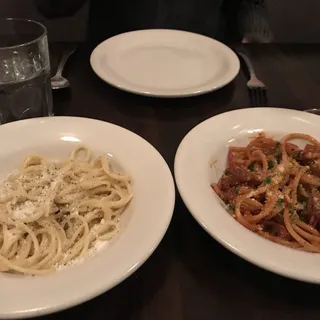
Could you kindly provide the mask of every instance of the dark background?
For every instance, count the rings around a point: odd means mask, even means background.
[[[286,43],[291,43],[320,42],[320,0],[265,0],[268,9],[270,26],[275,36],[275,42]],[[32,0],[0,0],[0,16],[7,17],[25,17],[35,19],[44,22],[49,30],[49,37],[51,41],[80,41],[85,40],[88,10],[88,4],[84,7],[74,16],[70,18],[63,18],[51,21],[45,19],[38,14]],[[121,19],[121,12],[114,12],[114,19]],[[118,1],[116,0],[104,0],[107,1]],[[133,2],[136,0],[128,0]]]

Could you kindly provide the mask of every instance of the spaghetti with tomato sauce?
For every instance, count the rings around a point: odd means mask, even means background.
[[[212,184],[212,188],[227,206],[236,220],[248,229],[272,241],[292,248],[315,253],[320,253],[320,142],[311,136],[306,134],[297,133],[287,134],[280,142],[266,136],[265,133],[261,133],[245,147],[230,146],[227,159],[227,166],[218,183]],[[290,142],[296,139],[302,140],[307,143],[303,149]]]

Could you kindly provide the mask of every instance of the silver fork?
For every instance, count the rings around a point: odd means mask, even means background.
[[[70,85],[69,81],[64,77],[62,75],[63,70],[66,63],[71,55],[75,52],[76,48],[76,47],[69,49],[63,53],[62,57],[59,63],[56,74],[51,78],[51,83],[52,89],[61,89],[69,87]]]
[[[242,58],[246,65],[248,69],[250,77],[249,81],[247,83],[247,87],[248,87],[251,106],[263,106],[267,105],[267,96],[266,94],[267,88],[265,84],[257,78],[254,68],[249,58],[246,54],[242,52],[238,52],[238,53]]]

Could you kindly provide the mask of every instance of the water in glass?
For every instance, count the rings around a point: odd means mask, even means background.
[[[0,19],[0,123],[4,123],[27,118],[45,116],[49,116],[53,114],[50,78],[50,65],[46,30],[41,24],[32,21],[20,19]]]

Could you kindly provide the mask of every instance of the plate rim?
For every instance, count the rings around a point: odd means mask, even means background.
[[[194,207],[191,203],[192,201],[185,195],[185,191],[182,185],[180,175],[180,162],[182,158],[182,149],[192,134],[199,128],[207,123],[210,123],[215,117],[215,121],[219,121],[219,118],[235,113],[241,113],[253,111],[256,112],[260,111],[264,112],[269,111],[275,111],[284,112],[290,114],[303,115],[304,117],[320,121],[320,119],[318,115],[305,112],[305,111],[287,108],[282,108],[271,106],[273,107],[265,107],[241,108],[228,111],[221,113],[204,120],[189,130],[185,136],[182,139],[176,151],[174,162],[174,174],[175,180],[179,194],[181,197],[189,212],[200,226],[205,231],[215,240],[232,253],[254,265],[259,267],[272,273],[280,275],[284,277],[308,283],[316,284],[320,284],[320,277],[313,277],[312,275],[304,274],[298,274],[293,271],[282,266],[276,267],[271,264],[267,264],[257,258],[250,256],[245,252],[239,250],[225,239],[226,238],[218,235],[207,226],[203,218],[196,213],[195,212]],[[287,248],[287,247],[275,244],[281,248],[297,251],[296,250]],[[266,241],[272,243],[271,241],[263,238]]]
[[[147,29],[131,31],[125,32],[111,37],[103,41],[96,46],[91,53],[90,58],[90,64],[92,69],[97,76],[103,81],[113,87],[123,91],[143,96],[163,98],[180,98],[196,96],[201,95],[215,91],[220,89],[228,85],[236,78],[239,73],[240,69],[240,61],[238,57],[234,51],[229,47],[223,43],[217,40],[204,35],[182,30],[175,29],[155,28],[153,29]],[[204,89],[200,89],[204,86],[198,86],[196,90],[185,90],[178,90],[173,93],[169,93],[166,89],[158,92],[147,91],[149,90],[144,91],[137,89],[133,86],[122,84],[116,83],[111,80],[103,75],[98,64],[97,60],[97,56],[103,45],[116,39],[120,39],[123,37],[134,35],[141,33],[145,33],[160,32],[158,31],[171,32],[178,33],[187,35],[187,34],[201,38],[208,39],[224,50],[229,52],[230,55],[233,56],[233,60],[236,65],[234,71],[226,81],[210,88]]]
[[[104,285],[98,290],[88,290],[90,294],[83,293],[75,299],[71,299],[64,302],[56,304],[54,302],[50,305],[39,308],[23,310],[17,310],[3,313],[0,309],[0,319],[16,319],[29,318],[38,316],[42,316],[59,312],[86,302],[102,294],[107,292],[129,277],[143,265],[157,249],[166,234],[171,222],[174,210],[176,195],[173,175],[169,167],[167,162],[158,150],[148,141],[136,133],[119,125],[109,122],[85,117],[63,116],[56,116],[52,117],[45,117],[26,119],[5,124],[0,126],[0,133],[5,132],[5,128],[9,127],[11,128],[16,126],[18,131],[24,125],[30,125],[44,121],[55,122],[72,120],[84,122],[98,123],[102,125],[106,125],[110,127],[115,127],[126,133],[134,136],[148,146],[161,162],[164,170],[167,191],[167,207],[163,224],[163,226],[158,233],[156,240],[148,245],[148,251],[144,252],[140,257],[134,258],[134,261],[130,262],[130,267],[123,274]]]

